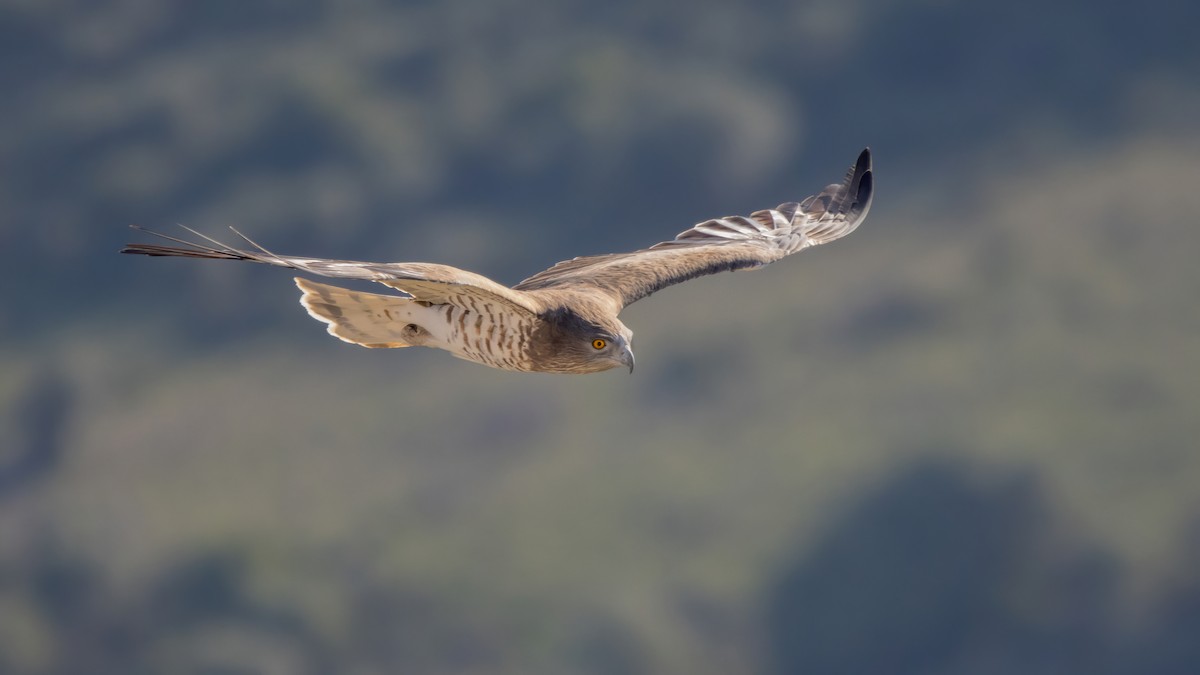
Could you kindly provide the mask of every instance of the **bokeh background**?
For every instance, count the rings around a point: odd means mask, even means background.
[[[1200,673],[1200,85],[1200,6],[1184,0],[680,2],[149,0],[7,0],[0,12],[0,673],[428,673],[433,674]],[[622,317],[637,332],[638,372],[575,377],[502,373],[429,350],[361,350],[332,339],[301,310],[288,272],[248,265],[117,256],[132,223],[165,230],[180,222],[217,235],[233,224],[282,254],[455,263],[509,283],[570,256],[628,250],[668,238],[697,221],[797,200],[836,180],[866,144],[876,152],[877,197],[870,218],[853,236],[761,271],[698,279],[631,306]]]

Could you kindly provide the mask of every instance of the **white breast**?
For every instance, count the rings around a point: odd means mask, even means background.
[[[431,334],[426,346],[441,348],[463,359],[506,370],[528,371],[532,365],[527,355],[535,320],[491,303],[477,303],[474,310],[451,305],[433,305],[426,308],[424,314],[429,317],[422,326]]]

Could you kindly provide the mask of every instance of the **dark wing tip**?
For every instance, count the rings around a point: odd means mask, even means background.
[[[846,183],[852,193],[857,193],[859,183],[864,175],[869,175],[872,171],[872,154],[870,148],[868,147],[862,150],[848,172],[846,178]]]
[[[858,188],[856,193],[855,202],[861,209],[870,203],[873,195],[873,172],[867,171],[859,181]]]
[[[866,211],[869,207],[873,193],[873,177],[872,154],[870,148],[866,147],[861,152],[848,173],[846,183],[847,193],[855,198],[851,210]]]
[[[119,253],[124,254],[139,254],[143,252],[137,249],[140,245],[130,243],[132,244],[127,244],[119,250]],[[130,224],[129,227],[134,230],[143,230],[143,228],[136,224]]]
[[[229,248],[191,229],[181,225],[184,229],[198,236],[213,242],[215,245],[224,247],[224,250],[185,240],[158,232],[152,231],[132,223],[129,228],[172,242],[182,246],[172,246],[143,243],[128,243],[118,252],[122,254],[133,254],[157,257],[186,257],[216,259],[251,259],[238,251]]]
[[[872,168],[872,155],[870,147],[868,146],[862,150],[855,163],[855,167],[863,167],[866,171],[870,171]]]
[[[152,244],[130,243],[119,250],[119,254],[132,254],[156,257],[186,257],[216,259],[240,259],[233,255],[222,253],[218,251],[210,251]]]

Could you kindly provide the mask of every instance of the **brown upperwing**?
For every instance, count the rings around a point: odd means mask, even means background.
[[[496,303],[518,312],[533,315],[544,310],[533,298],[495,282],[481,275],[446,265],[427,263],[377,263],[275,255],[237,231],[232,230],[257,250],[238,250],[186,227],[185,229],[208,243],[194,242],[147,230],[151,234],[182,245],[128,244],[121,253],[149,255],[241,260],[281,266],[328,277],[360,279],[374,281],[407,293],[417,300],[439,304],[451,304],[473,310],[487,303]]]
[[[829,185],[823,191],[800,202],[785,203],[774,209],[757,211],[748,217],[736,216],[705,221],[681,233],[673,240],[660,243],[649,248],[628,253],[581,257],[559,263],[517,284],[514,289],[520,291],[551,291],[600,292],[622,307],[665,287],[704,275],[763,266],[805,248],[835,240],[852,232],[868,214],[873,194],[873,176],[870,150],[864,149],[842,183]]]

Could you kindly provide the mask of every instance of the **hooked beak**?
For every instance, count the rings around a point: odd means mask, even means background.
[[[625,345],[622,350],[620,360],[622,364],[627,365],[631,374],[633,373],[635,362],[635,358],[631,348],[629,345]]]

